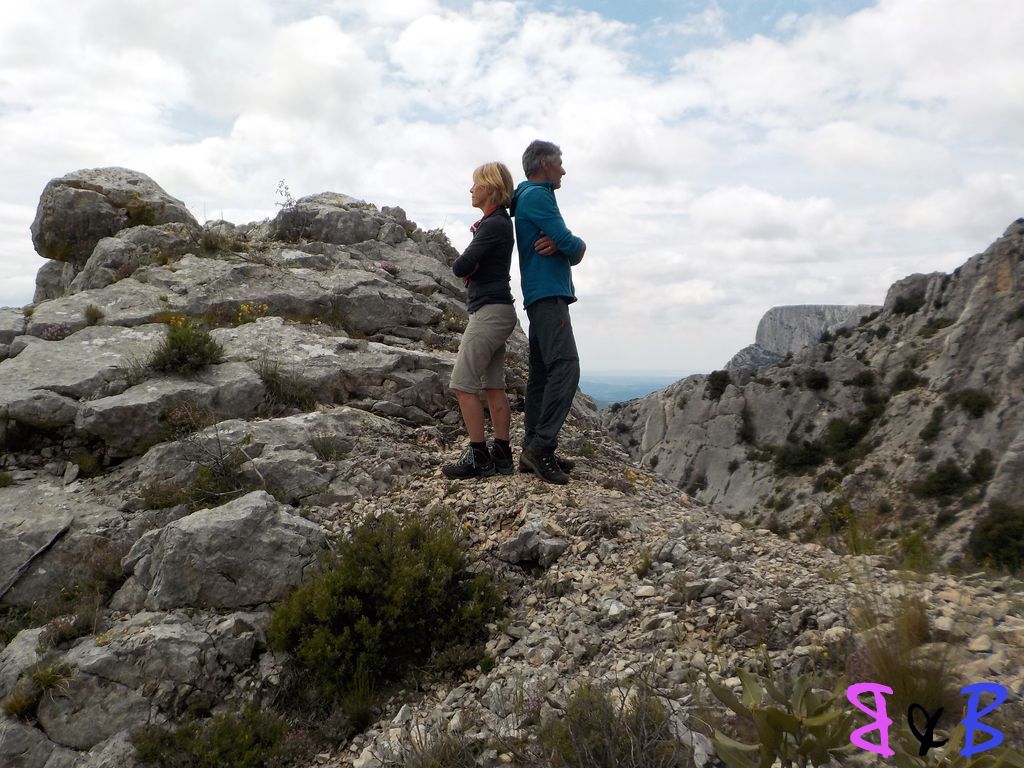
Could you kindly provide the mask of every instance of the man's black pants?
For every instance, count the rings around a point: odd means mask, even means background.
[[[527,385],[525,419],[525,446],[537,455],[553,452],[557,446],[557,436],[570,410],[580,377],[579,359],[570,320],[567,301],[560,297],[548,297],[535,302],[526,307],[529,320],[529,372]]]

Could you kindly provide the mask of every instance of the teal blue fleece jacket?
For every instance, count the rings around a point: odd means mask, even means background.
[[[570,304],[576,300],[570,267],[581,262],[584,248],[583,241],[569,230],[561,215],[555,198],[553,184],[548,182],[522,181],[514,192],[510,213],[514,216],[524,307],[528,307],[537,300],[550,297],[564,297]],[[542,256],[534,250],[533,244],[543,233],[554,241],[559,250],[549,256]]]

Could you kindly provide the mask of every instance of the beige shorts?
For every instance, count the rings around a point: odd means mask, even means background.
[[[460,344],[450,383],[451,388],[466,392],[478,392],[483,389],[505,389],[504,366],[506,342],[515,327],[517,319],[513,304],[487,304],[471,314]]]

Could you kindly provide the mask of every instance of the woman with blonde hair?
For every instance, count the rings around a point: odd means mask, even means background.
[[[460,344],[451,382],[469,435],[470,445],[456,462],[442,467],[443,474],[449,478],[462,479],[512,473],[513,466],[509,435],[511,414],[504,381],[504,360],[507,341],[517,322],[511,290],[510,271],[514,239],[514,229],[507,209],[513,193],[512,175],[503,163],[491,162],[480,166],[473,173],[473,183],[470,189],[472,206],[480,209],[484,216],[471,226],[473,240],[453,265],[453,273],[466,281],[469,321]],[[487,447],[481,391],[485,394],[494,432],[492,450]]]

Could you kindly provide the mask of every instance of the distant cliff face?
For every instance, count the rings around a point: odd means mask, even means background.
[[[837,330],[855,325],[865,316],[881,308],[871,305],[794,305],[777,307],[768,310],[758,324],[755,340],[757,345],[771,352],[784,356],[790,353],[795,353],[819,341],[824,332],[833,333]]]
[[[779,529],[842,534],[853,523],[879,540],[918,531],[950,560],[960,555],[981,518],[1019,506],[1024,486],[1024,395],[1021,384],[1024,367],[1024,246],[1024,220],[1017,221],[992,246],[950,274],[913,275],[892,285],[883,307],[782,307],[768,312],[757,331],[758,344],[741,352],[740,361],[755,361],[707,376],[692,376],[643,399],[608,409],[605,423],[633,457],[726,514]],[[791,358],[763,367],[767,349],[795,352]],[[820,342],[822,321],[833,326]]]

